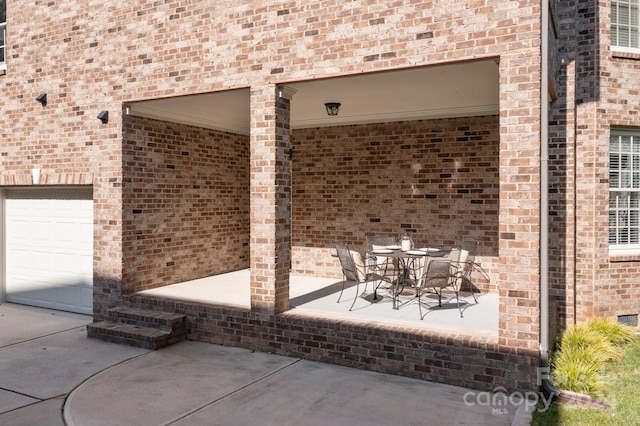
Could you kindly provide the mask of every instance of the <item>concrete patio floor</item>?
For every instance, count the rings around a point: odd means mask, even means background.
[[[488,293],[476,293],[477,304],[470,293],[460,293],[460,302],[464,313],[461,318],[453,292],[444,294],[442,307],[437,307],[437,298],[433,295],[423,297],[422,320],[421,319],[414,290],[406,288],[400,297],[401,307],[394,310],[389,292],[383,289],[378,290],[378,299],[374,301],[372,285],[368,286],[366,292],[361,284],[353,309],[349,311],[356,294],[355,286],[346,288],[338,304],[338,297],[342,288],[342,281],[334,278],[324,278],[292,275],[290,279],[290,313],[314,317],[361,321],[371,324],[393,325],[490,338],[498,339],[498,295]],[[247,269],[238,271],[175,284],[140,292],[139,294],[159,296],[166,298],[250,309],[250,271]]]

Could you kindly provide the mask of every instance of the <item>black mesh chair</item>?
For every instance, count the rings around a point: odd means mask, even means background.
[[[384,276],[374,272],[369,272],[367,267],[360,252],[350,249],[346,243],[336,242],[335,245],[336,251],[342,267],[343,277],[342,288],[338,300],[339,303],[347,283],[356,283],[356,294],[349,310],[351,311],[360,293],[359,288],[360,283],[365,285],[364,292],[369,282],[372,282],[376,290],[381,283],[387,279]]]
[[[463,237],[456,242],[461,251],[460,266],[458,284],[458,288],[468,287],[470,292],[473,297],[475,302],[477,303],[477,299],[474,290],[474,285],[472,284],[471,277],[472,272],[480,266],[480,265],[475,262],[478,244],[478,240],[471,237]]]
[[[442,302],[443,290],[451,290],[455,295],[457,307],[462,318],[463,312],[461,307],[458,293],[461,268],[461,256],[462,250],[454,246],[448,256],[440,258],[434,258],[428,259],[425,267],[423,268],[424,272],[420,279],[416,288],[416,296],[418,299],[420,318],[423,319],[422,308],[424,293],[433,292],[438,296],[438,307],[442,307]]]
[[[396,237],[392,234],[375,234],[373,235],[367,235],[365,238],[367,252],[366,253],[366,261],[369,272],[385,277],[385,281],[391,282],[396,277],[398,265],[396,260],[381,256],[377,256],[373,251],[397,245]],[[377,287],[374,293],[374,299],[377,299]]]

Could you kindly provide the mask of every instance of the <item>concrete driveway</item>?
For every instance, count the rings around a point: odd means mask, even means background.
[[[75,388],[91,376],[126,360],[145,354],[148,350],[116,345],[87,338],[85,326],[93,321],[91,316],[4,303],[0,307],[0,424],[13,425],[63,425],[62,409],[66,396]]]
[[[120,425],[312,425],[527,425],[531,419],[523,404],[496,409],[475,402],[477,392],[468,389],[247,350],[187,341],[156,351],[133,348],[86,338],[85,327],[92,317],[9,304],[0,304],[0,424],[23,425],[75,425],[79,426]]]

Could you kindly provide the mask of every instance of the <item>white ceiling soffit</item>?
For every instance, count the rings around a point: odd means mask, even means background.
[[[291,101],[291,125],[292,129],[383,122],[499,114],[499,71],[495,60],[478,61],[336,78],[291,83],[286,85],[294,94]],[[250,115],[249,88],[204,94],[130,103],[130,114],[138,116],[249,135]],[[324,102],[341,102],[338,116],[327,116]]]
[[[240,89],[197,95],[184,96],[130,103],[130,115],[196,126],[210,129],[214,129],[241,134],[249,134],[250,112],[249,89]]]

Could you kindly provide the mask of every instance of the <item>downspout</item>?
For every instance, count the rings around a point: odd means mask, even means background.
[[[544,0],[540,3],[542,7],[541,36],[541,113],[540,170],[540,294],[540,374],[542,390],[545,394],[555,397],[559,396],[559,391],[555,389],[549,380],[549,288],[548,275],[549,271],[548,262],[549,258],[548,205],[548,146],[549,100],[549,29],[550,13],[548,0]]]

